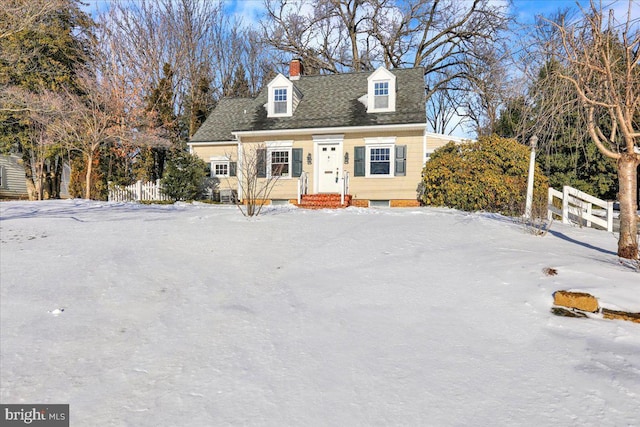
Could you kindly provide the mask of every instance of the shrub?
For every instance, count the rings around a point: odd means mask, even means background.
[[[205,162],[196,156],[184,151],[180,151],[173,154],[167,163],[164,172],[161,182],[165,194],[175,200],[196,200],[202,197],[204,186],[204,182],[207,172],[207,166]]]
[[[419,199],[424,205],[446,206],[467,211],[483,210],[513,216],[524,214],[530,153],[530,149],[513,139],[492,136],[481,138],[476,142],[457,145],[451,142],[435,151],[423,169],[423,179],[419,188]],[[546,209],[548,181],[536,164],[534,187],[534,211],[540,217]]]

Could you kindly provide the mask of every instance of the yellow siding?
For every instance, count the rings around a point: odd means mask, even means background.
[[[204,146],[200,145],[192,146],[192,152],[209,164],[211,157],[228,157],[232,161],[237,161],[237,144],[226,144],[224,145],[214,145]],[[213,189],[216,191],[223,189],[228,189],[237,190],[238,186],[236,177],[212,177],[213,185]]]
[[[210,145],[206,146],[200,145],[196,145],[192,146],[193,153],[208,163],[210,161],[210,157],[217,156],[228,156],[234,162],[237,156],[237,144],[231,144],[225,145]]]
[[[424,161],[425,138],[422,130],[409,131],[361,132],[340,134],[344,136],[342,149],[344,154],[349,153],[349,164],[343,164],[344,170],[348,171],[350,178],[350,193],[353,197],[356,204],[363,205],[369,200],[391,200],[391,206],[414,206],[416,202],[416,190],[421,178],[422,169]],[[354,177],[354,150],[356,146],[365,146],[365,138],[374,138],[376,137],[395,137],[395,145],[403,145],[407,147],[406,170],[406,176],[382,177]],[[314,193],[315,183],[314,166],[307,163],[308,154],[312,156],[312,163],[316,161],[314,149],[313,134],[301,134],[261,137],[242,137],[242,143],[246,151],[258,144],[265,144],[272,141],[293,141],[293,148],[303,148],[303,171],[308,173],[309,179],[308,185],[309,193]],[[270,195],[270,199],[292,200],[296,198],[298,182],[298,178],[283,177],[277,181]],[[235,160],[236,150],[235,145],[230,144],[226,146],[194,146],[194,152],[208,162],[210,157],[232,154]],[[445,136],[439,137],[427,134],[426,147],[429,152],[449,142],[449,138]],[[329,131],[323,135],[332,135]]]
[[[345,169],[349,171],[350,177],[350,192],[354,199],[373,200],[405,199],[410,200],[416,200],[416,189],[421,176],[423,151],[423,135],[421,131],[411,132],[371,133],[345,136],[344,147],[345,152],[349,152],[350,158],[349,165],[345,165]],[[406,176],[380,177],[354,177],[354,147],[365,145],[365,138],[376,137],[392,137],[396,137],[396,145],[407,145]]]
[[[437,137],[431,135],[427,137],[427,147],[428,151],[431,151],[445,145],[451,141],[452,140],[445,135],[440,136],[442,137]]]
[[[416,200],[416,189],[421,176],[423,152],[423,131],[403,131],[401,132],[365,132],[344,134],[343,147],[343,155],[349,152],[349,164],[343,164],[344,170],[348,171],[350,176],[350,193],[355,199],[376,200],[401,199]],[[365,145],[365,139],[375,137],[396,137],[396,145],[407,145],[407,176],[386,177],[382,178],[374,177],[354,177],[354,147]],[[309,174],[309,192],[313,193],[315,187],[314,165],[307,165],[307,157],[309,153],[315,158],[313,135],[287,135],[280,138],[276,137],[259,137],[243,138],[242,142],[248,150],[251,144],[264,144],[268,141],[294,141],[293,148],[303,148],[303,170]],[[297,192],[298,178],[280,178],[271,193],[271,199],[286,199],[295,198]]]

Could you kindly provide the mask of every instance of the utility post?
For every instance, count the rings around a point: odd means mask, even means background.
[[[534,178],[536,149],[538,140],[538,136],[534,135],[530,138],[530,143],[531,149],[528,179],[526,198],[526,202],[525,211],[524,217],[529,220],[533,219],[532,218],[532,204],[533,200]]]

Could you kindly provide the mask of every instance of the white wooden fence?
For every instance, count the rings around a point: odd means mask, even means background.
[[[108,200],[115,202],[142,201],[159,201],[172,200],[164,194],[163,195],[159,179],[155,182],[148,182],[144,183],[140,180],[135,183],[128,186],[119,186],[109,183],[109,189]]]
[[[573,222],[590,227],[595,224],[611,232],[613,231],[613,202],[602,200],[569,186],[564,186],[561,192],[550,187],[548,191],[548,219],[551,220],[555,214],[561,218],[563,223],[568,223]],[[560,199],[562,208],[558,208],[554,204],[555,199]],[[594,215],[594,206],[597,207],[595,212],[601,215]]]

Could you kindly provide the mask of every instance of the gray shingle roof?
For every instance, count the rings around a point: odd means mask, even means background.
[[[292,83],[303,96],[291,117],[269,118],[264,106],[267,102],[267,92],[266,88],[254,99],[242,98],[223,98],[205,122],[192,138],[190,142],[227,141],[232,139],[231,131],[269,130],[307,128],[358,126],[421,123],[425,122],[424,70],[420,68],[390,70],[396,77],[396,111],[383,113],[367,113],[366,108],[358,99],[367,94],[369,72],[314,76],[302,76]]]
[[[232,138],[231,132],[251,125],[251,121],[256,105],[255,99],[249,98],[222,98],[213,111],[191,139],[192,142],[230,141]]]

